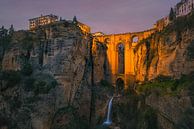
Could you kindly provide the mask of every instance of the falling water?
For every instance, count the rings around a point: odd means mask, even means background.
[[[111,113],[112,105],[113,97],[112,97],[109,102],[108,107],[108,111],[106,120],[103,124],[103,125],[107,125],[107,126],[111,125],[112,122],[110,117]]]

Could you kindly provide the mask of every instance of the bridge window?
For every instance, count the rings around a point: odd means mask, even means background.
[[[118,50],[118,73],[120,74],[124,74],[125,68],[124,63],[125,65],[124,54],[124,49],[125,49],[123,44],[119,44],[117,48]]]
[[[133,36],[132,38],[132,42],[135,43],[136,43],[140,40],[139,39],[137,36]]]

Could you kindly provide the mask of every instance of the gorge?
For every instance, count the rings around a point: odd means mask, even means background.
[[[145,31],[132,33],[105,35],[93,35],[89,32],[87,27],[82,24],[75,19],[71,21],[63,20],[54,23],[39,27],[35,30],[31,31],[27,30],[14,31],[10,29],[1,28],[0,49],[0,129],[101,129],[105,128],[116,129],[194,129],[194,36],[194,12],[190,14],[176,19],[160,31],[155,28]],[[107,123],[111,122],[113,123],[104,128],[103,123],[107,116]],[[109,119],[112,106],[112,121]],[[109,101],[109,105],[107,110],[107,101]],[[114,94],[117,97],[111,98]]]

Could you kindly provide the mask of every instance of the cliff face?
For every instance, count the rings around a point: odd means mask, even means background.
[[[192,28],[191,30],[183,31],[179,36],[176,31],[167,34],[163,33],[157,33],[153,34],[150,38],[145,41],[141,41],[143,42],[135,48],[135,54],[134,58],[136,75],[136,79],[140,81],[151,80],[155,78],[160,75],[166,76],[170,76],[174,78],[179,78],[184,74],[188,74],[193,71],[194,71],[194,64],[193,57],[190,57],[191,50],[189,48],[193,45],[194,35],[193,37],[194,31]]]
[[[21,31],[15,32],[12,37],[10,44],[3,55],[2,62],[1,82],[0,93],[0,119],[4,120],[5,125],[11,128],[18,128],[27,129],[31,128],[38,129],[44,129],[55,128],[55,119],[63,119],[57,117],[57,113],[70,105],[74,105],[79,106],[79,103],[76,103],[77,99],[81,99],[80,94],[85,88],[89,95],[88,87],[90,82],[87,76],[89,76],[91,70],[88,65],[89,61],[89,48],[90,40],[89,35],[83,34],[79,27],[76,24],[65,21],[59,24],[40,28],[35,32]],[[90,95],[88,97],[81,102],[87,101],[86,99],[90,100]],[[89,101],[86,106],[89,106]],[[83,115],[88,116],[88,113]],[[17,75],[17,78],[14,76]],[[60,122],[56,123],[60,124]]]
[[[91,38],[87,33],[83,33],[79,27],[74,23],[66,21],[62,21],[54,25],[50,25],[39,28],[34,32],[23,31],[19,31],[12,34],[10,42],[6,46],[0,46],[0,59],[2,68],[0,74],[0,126],[6,126],[10,128],[33,129],[86,128],[89,122],[89,114],[92,108],[90,107],[91,101],[91,73],[92,69],[91,65],[90,54],[93,56],[95,92],[96,92],[96,123],[100,125],[103,121],[106,114],[106,109],[108,100],[113,94],[115,89],[106,80],[111,80],[111,74],[110,67],[107,60],[107,46],[99,41],[92,45],[92,53],[90,53]],[[165,76],[169,76],[174,79],[170,80],[179,79],[183,74],[187,75],[194,71],[194,29],[191,27],[180,31],[167,29],[165,31],[153,33],[150,37],[143,40],[134,48],[134,52],[130,50],[133,56],[128,56],[133,58],[133,63],[135,74],[135,80],[142,82],[149,81],[154,79],[161,75]],[[119,97],[115,99],[116,103],[113,118],[113,122],[119,126],[125,128],[148,128],[153,121],[158,122],[161,129],[170,129],[179,124],[180,118],[184,119],[184,113],[188,111],[189,108],[193,108],[193,91],[189,94],[184,91],[189,91],[187,88],[173,96],[168,94],[172,94],[172,89],[176,89],[179,82],[172,82],[174,87],[168,87],[165,95],[161,95],[159,91],[152,91],[142,99],[137,98]],[[149,114],[150,107],[157,111],[154,115],[157,115],[157,120]],[[161,88],[166,87],[164,83]],[[139,120],[142,120],[138,126]],[[126,115],[129,111],[130,115]],[[143,121],[141,118],[143,114]],[[148,115],[144,111],[148,112]],[[4,121],[2,125],[1,121]]]

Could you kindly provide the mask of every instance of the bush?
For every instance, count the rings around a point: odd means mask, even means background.
[[[47,94],[51,89],[55,88],[56,84],[57,86],[57,81],[51,76],[47,74],[39,74],[34,77],[34,80],[35,78],[33,85],[33,90],[36,95],[41,94]]]
[[[154,80],[160,82],[166,81],[170,81],[173,80],[172,77],[168,76],[160,75]]]
[[[12,87],[20,83],[21,79],[21,76],[19,72],[17,71],[4,71],[0,73],[0,80],[5,82],[5,87],[3,85],[1,86],[4,87],[3,89],[1,87],[1,90],[6,90],[7,88]]]
[[[40,74],[33,76],[29,77],[24,80],[24,90],[28,92],[35,92],[33,93],[37,95],[40,94],[46,94],[57,85],[57,81],[51,76],[47,74]]]
[[[194,58],[194,39],[189,45],[187,48],[187,59],[189,60],[193,60]]]
[[[55,113],[55,115],[53,121],[53,127],[58,128],[73,129],[89,129],[88,122],[86,118],[82,117],[80,117],[78,112],[77,111],[74,107],[65,107],[60,109]],[[63,122],[57,122],[61,120]],[[66,120],[63,119],[66,118]]]
[[[149,107],[146,107],[144,111],[145,112],[140,113],[138,117],[139,121],[138,119],[138,127],[136,128],[141,129],[143,129],[141,128],[146,129],[158,129],[157,116],[156,111]]]
[[[184,114],[181,119],[176,126],[176,129],[193,129],[194,125],[194,109],[192,108],[187,109],[184,113]]]
[[[101,86],[108,89],[114,89],[114,88],[109,82],[105,80],[101,80],[100,83]]]
[[[32,77],[28,78],[24,81],[24,90],[27,91],[32,91],[34,87],[34,85],[35,79]]]
[[[179,79],[177,79],[175,80],[170,77],[162,76],[160,76],[153,80],[144,84],[140,85],[137,87],[137,91],[141,93],[148,93],[153,89],[160,89],[161,91],[160,93],[164,94],[168,93],[169,94],[168,88],[169,89],[172,91],[170,93],[174,95],[178,94],[182,89],[187,89],[192,86],[189,85],[192,85],[194,82],[194,74],[191,73],[190,75],[181,75],[183,76]]]
[[[23,64],[21,71],[22,73],[23,74],[28,76],[32,74],[33,70],[31,64],[30,63],[27,63]]]

